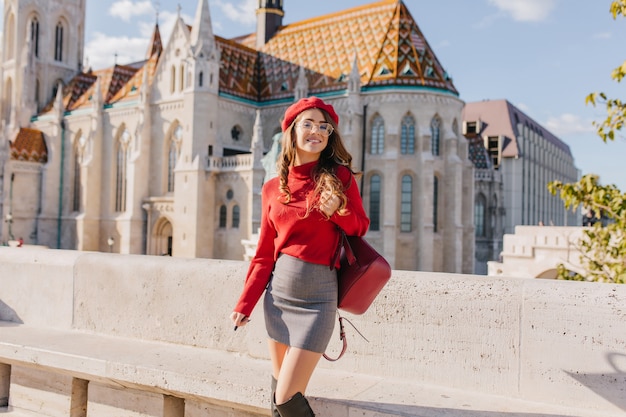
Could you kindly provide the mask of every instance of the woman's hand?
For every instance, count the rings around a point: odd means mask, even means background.
[[[245,326],[250,320],[247,316],[241,313],[236,312],[232,312],[230,316],[230,317],[233,322],[235,326],[235,330],[239,327]]]
[[[326,190],[321,193],[320,198],[320,210],[329,217],[332,216],[339,207],[341,203],[341,199],[335,194],[328,190]]]

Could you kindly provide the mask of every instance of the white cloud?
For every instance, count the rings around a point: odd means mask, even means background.
[[[561,138],[567,136],[591,133],[595,131],[592,120],[586,120],[577,115],[565,113],[555,117],[549,117],[544,125],[548,130],[556,136]]]
[[[490,0],[488,2],[500,10],[510,15],[515,21],[541,21],[547,18],[551,11],[555,8],[557,0]]]
[[[153,6],[151,1],[145,0],[134,2],[130,0],[118,0],[113,3],[109,9],[109,14],[112,16],[117,17],[128,23],[133,16],[149,15],[151,14],[156,16],[156,11]]]
[[[256,23],[256,10],[258,6],[258,0],[244,0],[233,6],[232,2],[228,2],[220,1],[215,5],[220,8],[227,18],[235,22],[248,25]]]
[[[121,64],[127,64],[145,59],[148,46],[149,38],[132,38],[124,36],[117,37],[109,36],[99,32],[94,32],[92,39],[85,45],[85,55],[88,60],[88,65],[95,70],[107,68],[112,66],[116,63]],[[115,54],[118,54],[116,59]]]

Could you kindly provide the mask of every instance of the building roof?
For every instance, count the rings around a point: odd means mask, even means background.
[[[397,0],[383,0],[377,2],[283,26],[260,50],[256,50],[256,33],[230,40],[215,36],[221,59],[219,89],[221,93],[258,102],[292,98],[301,67],[304,68],[311,94],[345,90],[353,65],[357,64],[362,88],[366,90],[381,87],[403,87],[432,88],[458,95],[451,79],[441,65],[404,3]],[[65,109],[70,111],[89,105],[95,85],[96,76],[100,76],[104,105],[135,98],[142,88],[143,72],[148,71],[149,86],[163,48],[158,25],[156,25],[148,48],[146,61],[126,65],[117,65],[100,71],[77,74],[63,90]],[[42,112],[51,111],[53,100]],[[184,25],[190,32],[193,28]]]
[[[478,134],[482,138],[490,136],[504,136],[502,154],[503,157],[513,157],[522,156],[523,151],[518,144],[518,137],[524,136],[519,127],[524,126],[567,154],[572,155],[569,146],[505,99],[499,100],[487,100],[476,102],[466,103],[464,107],[462,116],[464,123],[480,121],[481,128]]]
[[[48,152],[43,133],[39,130],[21,127],[14,141],[10,143],[10,159],[14,160],[34,162],[47,163],[48,157]]]

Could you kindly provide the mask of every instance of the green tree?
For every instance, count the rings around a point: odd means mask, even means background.
[[[626,283],[626,195],[613,185],[601,185],[598,181],[598,176],[591,174],[585,176],[577,183],[565,184],[559,181],[552,182],[547,186],[553,195],[559,193],[567,209],[575,209],[581,206],[594,211],[599,220],[601,215],[609,221],[604,225],[599,221],[583,233],[583,237],[576,244],[581,253],[580,261],[585,271],[577,272],[570,271],[562,263],[558,267],[558,278],[571,280],[618,283]],[[601,104],[606,105],[607,117],[601,122],[594,122],[598,135],[605,143],[616,139],[626,123],[626,104],[619,99],[608,98],[604,92],[588,94],[585,102],[594,106]],[[626,0],[616,0],[611,3],[610,12],[615,20],[619,16],[626,17]],[[626,75],[626,61],[612,71],[611,76],[618,84]]]

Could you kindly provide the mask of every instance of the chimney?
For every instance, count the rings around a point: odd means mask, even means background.
[[[256,45],[256,49],[261,49],[274,35],[282,25],[282,19],[284,15],[282,0],[259,0],[259,7],[257,10],[257,22]]]

